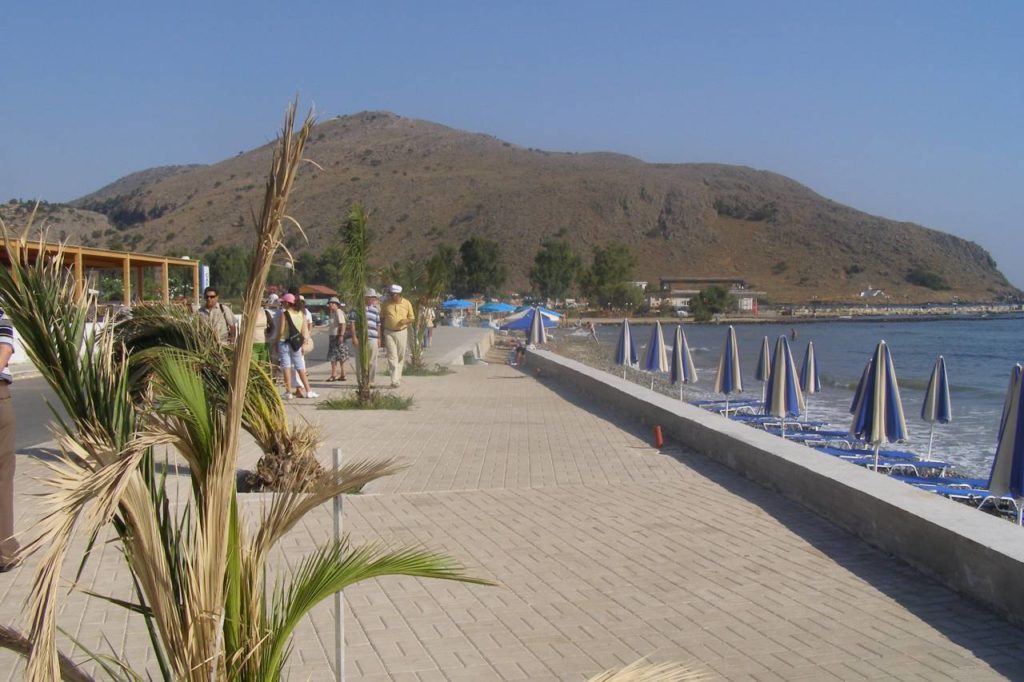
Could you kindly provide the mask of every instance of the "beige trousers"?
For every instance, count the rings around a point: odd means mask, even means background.
[[[385,343],[388,367],[391,374],[391,383],[396,386],[401,383],[402,375],[407,349],[408,329],[404,329],[399,331],[385,331]]]
[[[19,543],[14,537],[14,481],[16,461],[15,456],[15,418],[8,384],[0,380],[0,564],[5,564],[12,561],[19,549]]]

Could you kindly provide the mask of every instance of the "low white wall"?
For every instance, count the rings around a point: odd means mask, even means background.
[[[952,589],[987,606],[1019,625],[1024,625],[1024,530],[1000,519],[788,441],[677,400],[542,349],[529,353],[528,364],[548,376],[649,425],[660,425],[665,435],[767,488],[797,502],[884,551],[898,557]]]

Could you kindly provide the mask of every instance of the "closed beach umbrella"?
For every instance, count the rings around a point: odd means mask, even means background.
[[[937,358],[926,389],[924,402],[922,406],[921,419],[930,424],[929,435],[928,456],[930,460],[932,451],[934,424],[937,422],[945,424],[952,420],[952,412],[947,372],[944,359],[941,355]]]
[[[547,336],[544,321],[544,316],[536,309],[534,309],[528,337],[528,343],[537,346],[544,344],[547,340]]]
[[[853,419],[850,430],[852,435],[874,446],[875,468],[877,472],[879,446],[884,442],[894,442],[908,440],[907,429],[894,366],[890,352],[885,341],[880,341],[868,366],[853,414]]]
[[[654,373],[659,372],[667,372],[669,368],[668,356],[660,321],[657,321],[652,330],[651,338],[647,348],[643,369],[646,371]],[[651,388],[653,391],[654,381],[654,377],[652,373],[651,384]]]
[[[689,383],[696,383],[698,378],[686,337],[682,325],[678,325],[675,332],[674,344],[670,361],[671,383],[680,383],[680,400],[682,400],[682,384]]]
[[[808,342],[801,368],[800,375],[800,387],[804,394],[805,404],[805,412],[804,416],[806,419],[807,413],[806,405],[808,396],[815,394],[821,390],[821,386],[817,363],[813,345],[813,342]]]
[[[787,416],[799,416],[805,407],[796,366],[793,358],[788,340],[785,336],[780,336],[776,343],[772,359],[767,389],[765,407],[765,413],[782,419],[782,434],[785,438],[785,420]]]
[[[1024,496],[1024,411],[1022,411],[1022,393],[1024,389],[1021,365],[1017,364],[1013,369],[1002,416],[999,432],[999,437],[988,486],[991,493],[994,497],[1012,496],[1018,504],[1017,521],[1021,523],[1021,507]]]
[[[637,356],[635,347],[633,343],[628,320],[624,319],[616,347],[615,359],[615,363],[623,366],[623,378],[625,378],[625,368],[628,366],[635,366],[637,363]]]
[[[859,403],[862,392],[865,385],[873,362],[869,359],[856,386],[849,410],[850,414],[854,414]]]
[[[758,356],[758,360],[755,372],[755,380],[762,382],[762,412],[767,414],[766,395],[768,381],[772,366],[772,355],[768,337],[764,335]]]
[[[743,388],[740,369],[738,345],[734,327],[729,325],[722,354],[719,361],[715,384],[715,392],[726,395],[726,415],[729,411],[728,398],[729,394],[742,392]]]

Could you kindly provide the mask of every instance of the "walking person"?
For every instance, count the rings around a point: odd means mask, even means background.
[[[204,305],[197,311],[212,327],[221,343],[234,343],[237,330],[237,323],[234,315],[229,306],[219,301],[218,291],[211,286],[204,289]]]
[[[278,348],[278,355],[284,380],[285,399],[289,401],[293,397],[307,398],[319,397],[308,390],[305,360],[302,350],[303,343],[310,330],[303,311],[297,307],[296,297],[288,292],[280,298],[282,308],[276,317],[275,332]],[[292,382],[293,373],[297,384],[293,395]]]
[[[424,329],[424,335],[423,348],[427,350],[430,346],[435,324],[436,313],[433,307],[427,305],[421,308],[421,319]]]
[[[380,331],[380,317],[379,296],[374,288],[367,288],[364,295],[367,333],[367,342],[370,347],[369,352],[369,382],[372,387],[375,380],[377,351],[381,344]],[[353,332],[351,337],[354,351],[357,371],[361,376],[362,354],[359,349],[360,333],[356,327],[357,317],[354,310],[350,314],[350,323],[353,327]]]
[[[20,546],[14,535],[14,482],[16,462],[15,447],[15,419],[10,392],[10,384],[14,381],[7,364],[14,352],[14,329],[12,324],[0,309],[0,572],[6,572],[18,566],[21,560],[18,554]]]
[[[328,343],[327,358],[331,366],[331,374],[327,382],[345,381],[345,363],[348,359],[349,355],[347,347],[344,342],[347,325],[342,308],[344,304],[336,297],[331,297],[328,302]]]
[[[402,288],[399,284],[392,284],[388,290],[388,300],[382,308],[382,319],[388,366],[391,374],[391,387],[396,388],[400,386],[408,343],[408,328],[415,320],[415,314],[411,302],[401,296]]]

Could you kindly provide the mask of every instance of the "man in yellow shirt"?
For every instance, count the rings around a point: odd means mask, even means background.
[[[412,304],[401,296],[402,287],[393,283],[388,289],[388,298],[382,309],[382,319],[387,360],[391,376],[391,387],[396,388],[400,386],[407,349],[408,327],[416,320]]]

